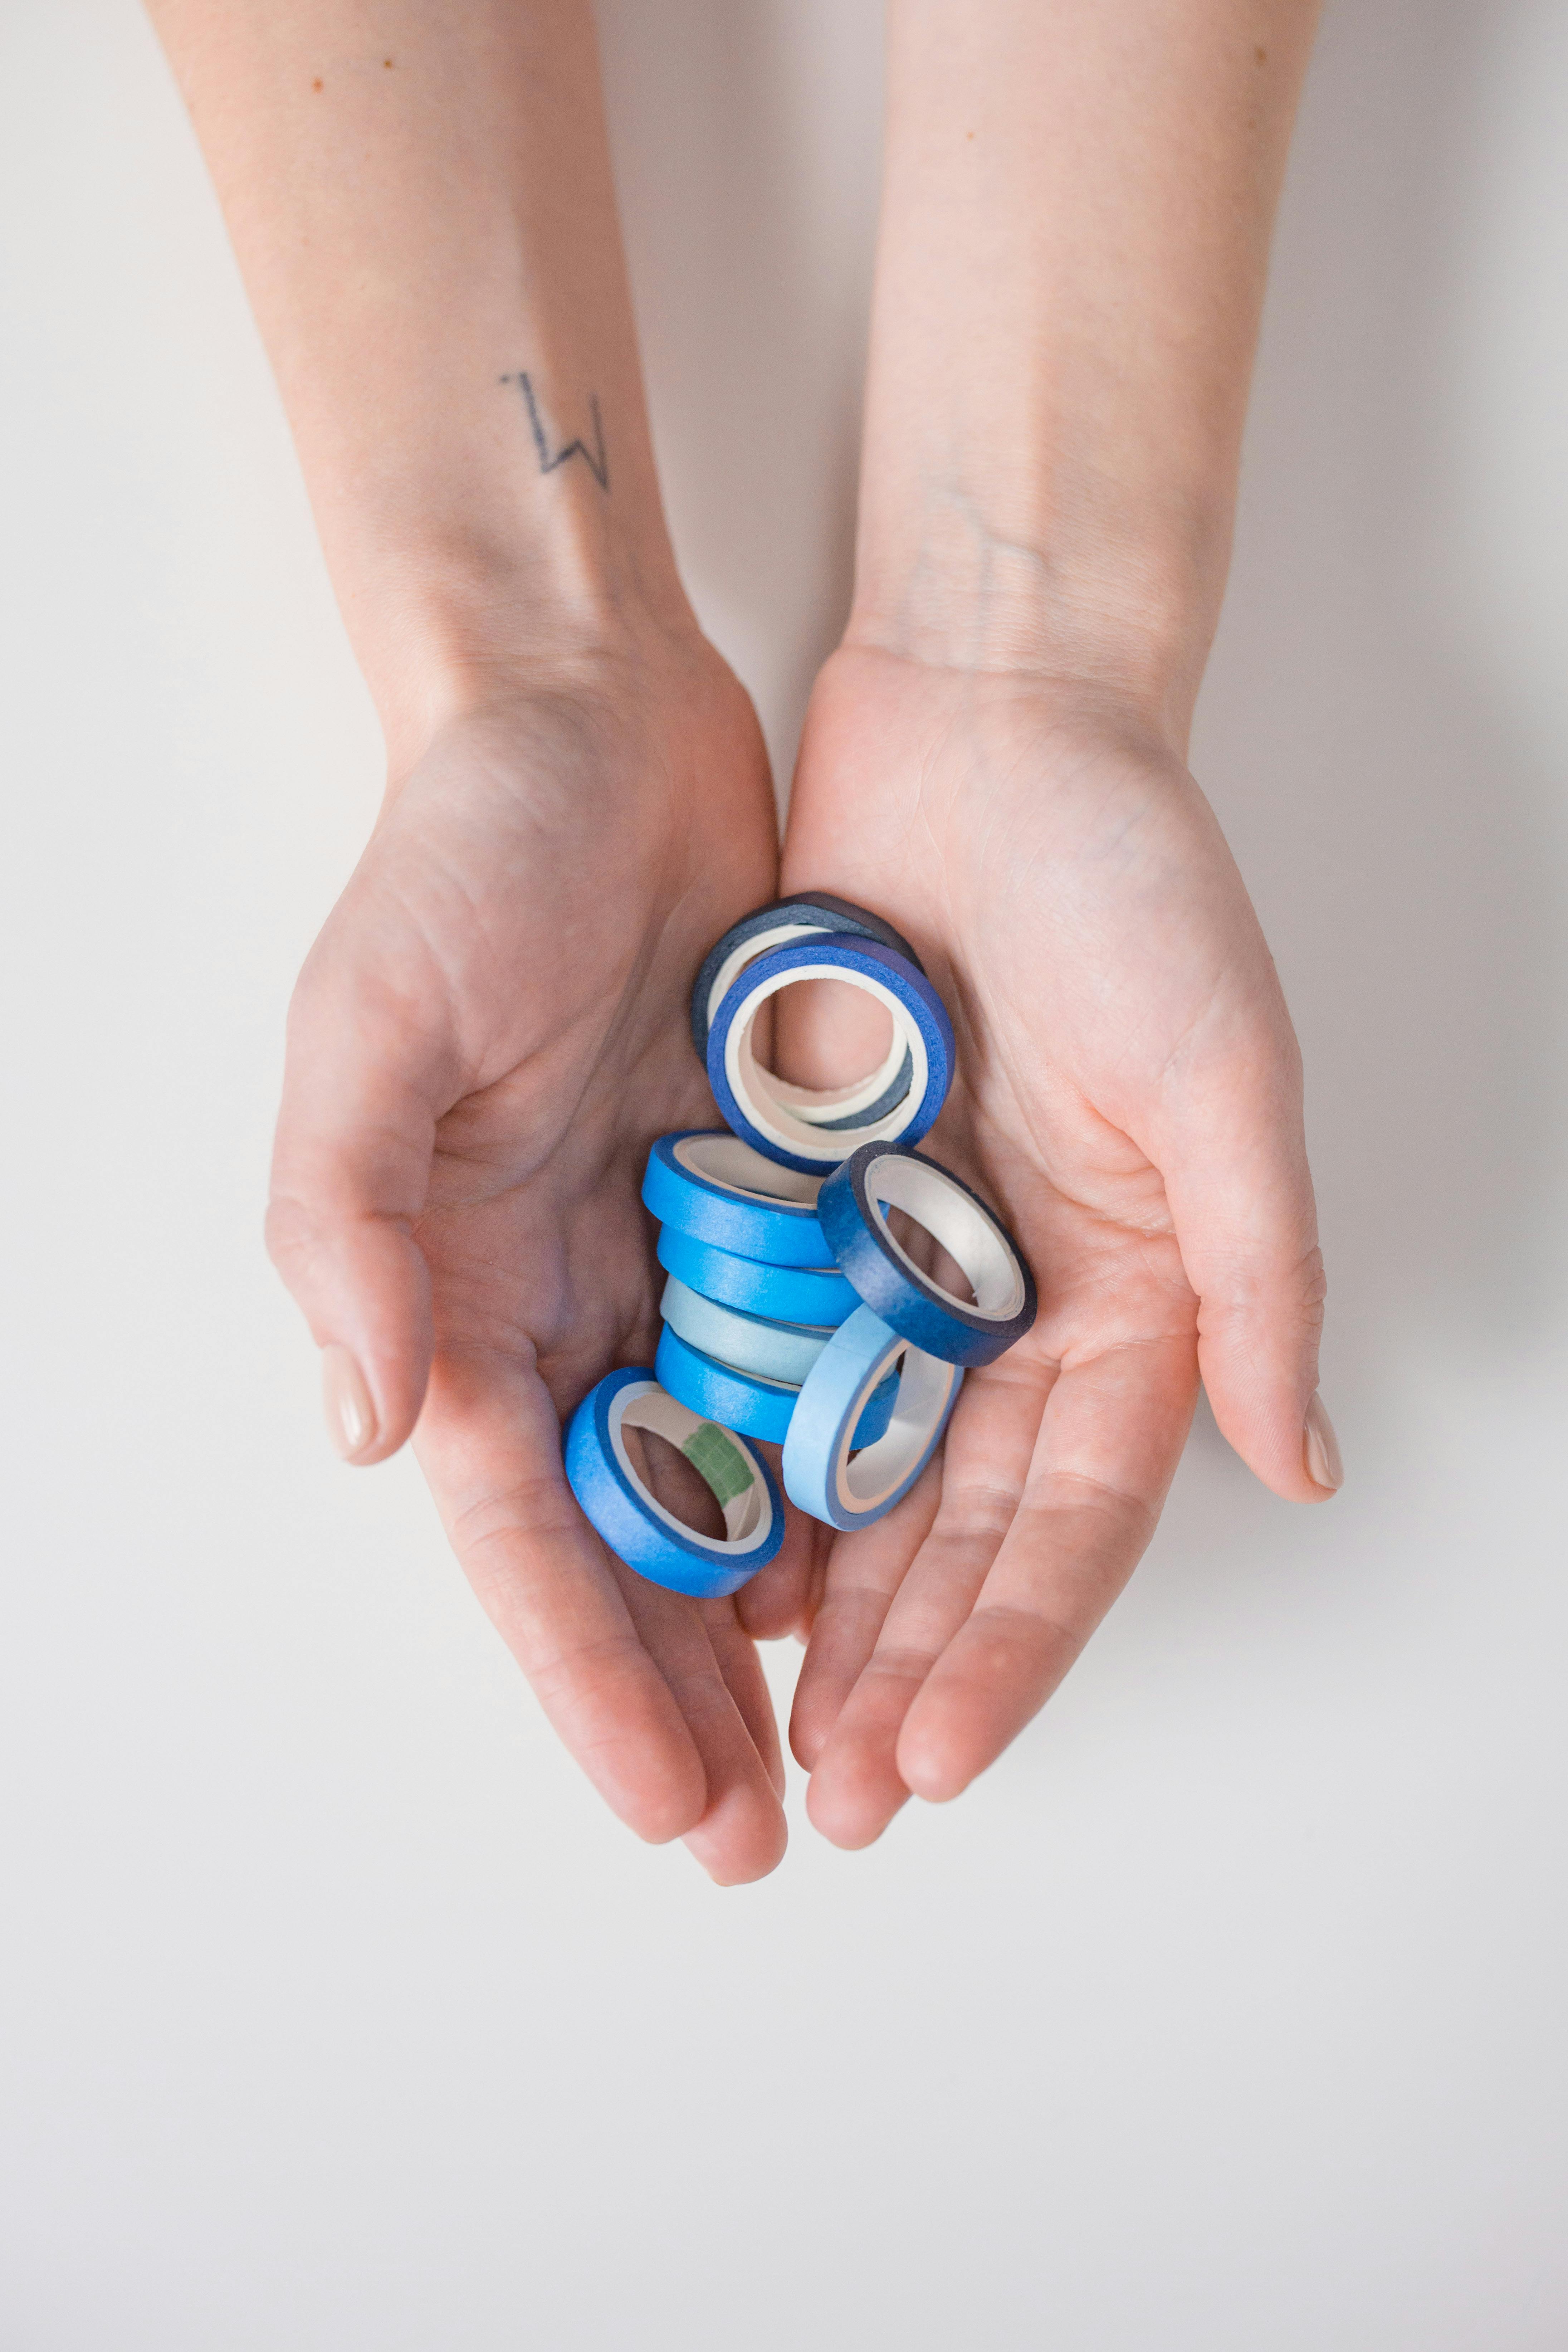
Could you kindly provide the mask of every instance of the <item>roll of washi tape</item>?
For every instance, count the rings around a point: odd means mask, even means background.
[[[751,912],[725,932],[705,958],[693,990],[690,1010],[692,1035],[700,1059],[705,1060],[709,1028],[721,999],[747,962],[771,949],[820,933],[839,933],[873,940],[902,955],[919,971],[924,968],[913,945],[881,918],[830,893],[807,892],[794,894]]]
[[[946,1011],[930,982],[895,951],[866,940],[823,937],[770,951],[742,971],[720,1004],[709,1034],[707,1062],[710,1085],[725,1120],[736,1134],[767,1157],[803,1173],[825,1174],[866,1142],[918,1139],[933,1123],[949,1091],[954,1059],[953,1034]],[[893,1020],[895,1050],[900,1038],[911,1062],[910,1088],[891,1108],[830,1131],[798,1116],[799,1089],[787,1086],[757,1064],[751,1040],[760,1008],[779,991],[810,979],[846,982],[882,1003]]]
[[[741,1371],[692,1348],[668,1323],[661,1331],[655,1360],[655,1373],[663,1387],[695,1413],[736,1433],[778,1444],[784,1443],[802,1389]],[[863,1397],[849,1440],[850,1449],[869,1445],[885,1433],[897,1399],[898,1379],[886,1376]]]
[[[651,1150],[642,1189],[643,1202],[664,1224],[713,1246],[776,1265],[828,1266],[833,1261],[814,1210],[820,1180],[780,1166],[725,1129],[675,1132],[659,1138]]]
[[[963,1379],[963,1370],[911,1346],[864,1305],[835,1333],[801,1389],[784,1444],[783,1475],[786,1494],[800,1508],[837,1528],[847,1531],[870,1525],[891,1510],[919,1478],[942,1440]],[[897,1397],[886,1433],[861,1451],[853,1452],[853,1434],[865,1404],[901,1354],[902,1360]]]
[[[664,1321],[689,1345],[742,1371],[797,1387],[805,1381],[831,1332],[827,1327],[808,1327],[748,1315],[702,1297],[672,1276],[666,1285],[659,1308]]]
[[[883,919],[827,893],[801,893],[753,912],[727,932],[706,959],[694,989],[691,1006],[693,1037],[700,1055],[706,1057],[708,1033],[724,994],[748,963],[778,947],[832,933],[868,940],[899,952],[919,972],[924,969],[910,943]],[[914,1066],[906,1045],[896,1034],[882,1064],[851,1085],[826,1090],[811,1089],[774,1079],[779,1097],[802,1121],[839,1131],[885,1117],[908,1095]]]
[[[693,1291],[745,1313],[782,1322],[837,1328],[860,1303],[854,1289],[836,1267],[805,1268],[769,1265],[696,1241],[667,1225],[657,1239],[658,1263]]]
[[[696,1413],[665,1391],[647,1370],[623,1370],[605,1376],[582,1401],[568,1423],[563,1452],[567,1479],[584,1514],[615,1554],[646,1579],[669,1589],[703,1598],[721,1597],[737,1590],[778,1553],[785,1520],[777,1488],[766,1466],[743,1441]],[[704,1537],[678,1519],[653,1496],[627,1453],[626,1430],[647,1430],[679,1448],[702,1476],[723,1511],[726,1534],[722,1540]]]
[[[834,1255],[859,1297],[885,1323],[923,1350],[946,1361],[974,1367],[991,1363],[1026,1334],[1036,1319],[1037,1301],[1033,1275],[1012,1236],[969,1186],[934,1161],[901,1147],[873,1144],[861,1148],[821,1187],[818,1216]],[[974,1292],[973,1302],[962,1300],[917,1266],[889,1229],[888,1210],[900,1208],[927,1230],[959,1266]]]

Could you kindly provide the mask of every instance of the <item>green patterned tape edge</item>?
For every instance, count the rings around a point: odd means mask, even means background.
[[[716,1423],[704,1421],[680,1448],[711,1490],[721,1507],[749,1490],[754,1477],[750,1465],[730,1434]]]

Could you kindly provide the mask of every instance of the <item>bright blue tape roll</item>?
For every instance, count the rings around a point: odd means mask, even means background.
[[[797,1387],[805,1380],[830,1333],[826,1328],[790,1324],[747,1314],[706,1298],[672,1276],[666,1285],[659,1307],[662,1318],[689,1346],[742,1371]]]
[[[928,1353],[971,1368],[993,1362],[1028,1331],[1037,1318],[1037,1303],[1034,1278],[1015,1241],[978,1195],[939,1163],[901,1146],[872,1143],[861,1149],[821,1187],[817,1213],[833,1254],[859,1297],[889,1326]],[[900,1209],[931,1233],[961,1268],[974,1292],[973,1302],[959,1299],[914,1265],[889,1231],[886,1209]]]
[[[696,1414],[740,1434],[781,1444],[785,1441],[801,1389],[740,1371],[693,1349],[668,1323],[661,1331],[655,1360],[656,1376],[666,1390]],[[850,1442],[851,1449],[870,1445],[887,1431],[900,1384],[895,1377],[886,1377],[864,1397]]]
[[[945,1008],[929,981],[896,951],[871,940],[825,935],[770,951],[744,968],[721,1001],[710,1029],[707,1055],[710,1082],[723,1118],[734,1132],[762,1154],[802,1173],[825,1175],[866,1142],[917,1139],[931,1127],[947,1096],[954,1063],[953,1034]],[[909,1055],[911,1074],[907,1090],[885,1113],[873,1102],[851,1127],[837,1121],[831,1129],[796,1113],[803,1091],[779,1080],[757,1063],[750,1042],[756,1014],[771,995],[811,978],[850,982],[883,1004],[893,1019],[894,1045],[889,1062],[901,1051]],[[815,1097],[818,1113],[830,1107],[828,1096]]]
[[[725,994],[746,966],[763,954],[805,939],[839,933],[873,941],[900,953],[917,972],[924,969],[910,942],[879,917],[827,894],[797,894],[745,917],[721,939],[705,961],[694,990],[691,1007],[693,1039],[700,1055],[706,1059],[710,1025]],[[773,1080],[773,1089],[798,1118],[830,1132],[864,1129],[883,1118],[907,1097],[913,1076],[913,1060],[903,1040],[897,1036],[883,1064],[849,1087],[822,1091]]]
[[[771,1265],[828,1267],[833,1260],[815,1212],[819,1181],[780,1167],[726,1129],[674,1132],[658,1138],[650,1152],[642,1189],[643,1202],[659,1221],[700,1242]]]
[[[690,1009],[693,1039],[699,1057],[705,1058],[709,1026],[719,1003],[744,964],[769,949],[805,935],[839,932],[874,940],[901,953],[919,971],[924,968],[912,944],[880,917],[833,894],[808,891],[792,894],[748,914],[727,930],[706,956],[693,990]]]
[[[964,1376],[962,1369],[911,1347],[868,1307],[862,1307],[832,1336],[799,1393],[784,1445],[783,1472],[785,1493],[802,1510],[843,1531],[869,1526],[890,1511],[919,1478],[942,1440]],[[903,1358],[898,1396],[886,1433],[850,1459],[857,1423],[867,1398],[879,1386],[901,1350]]]
[[[695,1292],[744,1312],[784,1322],[837,1328],[860,1303],[847,1280],[834,1267],[812,1269],[765,1265],[699,1242],[666,1225],[658,1236],[657,1252],[660,1264]]]
[[[704,1598],[731,1594],[776,1555],[783,1540],[785,1515],[768,1466],[741,1439],[700,1416],[666,1391],[647,1370],[624,1370],[608,1374],[584,1398],[570,1419],[564,1443],[565,1475],[585,1516],[613,1551],[638,1574],[668,1589]],[[701,1474],[723,1510],[727,1532],[723,1541],[703,1537],[677,1519],[651,1495],[632,1465],[622,1433],[626,1427],[647,1429],[678,1447]]]

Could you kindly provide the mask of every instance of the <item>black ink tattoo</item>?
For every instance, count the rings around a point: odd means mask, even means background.
[[[595,446],[592,450],[581,436],[563,445],[552,454],[534,389],[528,373],[501,375],[500,383],[518,384],[528,415],[542,475],[556,470],[575,456],[581,457],[602,489],[609,493],[608,467],[601,415],[596,394],[590,394],[589,401]]]

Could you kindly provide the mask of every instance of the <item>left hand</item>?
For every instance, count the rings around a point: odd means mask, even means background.
[[[816,1826],[843,1846],[872,1841],[911,1791],[936,1801],[956,1796],[1020,1731],[1060,1680],[1148,1545],[1187,1433],[1201,1373],[1224,1434],[1268,1486],[1292,1500],[1323,1500],[1338,1482],[1338,1452],[1315,1395],[1323,1281],[1303,1138],[1299,1052],[1270,956],[1217,823],[1173,747],[1141,710],[1093,682],[925,667],[878,649],[847,646],[824,669],[807,720],[786,837],[782,888],[826,887],[878,910],[912,938],[953,1015],[959,1062],[952,1094],[925,1148],[976,1185],[1015,1232],[1038,1282],[1041,1309],[1033,1333],[993,1367],[969,1375],[940,1459],[901,1507],[872,1529],[829,1541],[791,1730]],[[820,1085],[848,1075],[808,1029],[788,1032],[786,1076]],[[760,1632],[791,1609],[770,1570],[741,1613]]]

